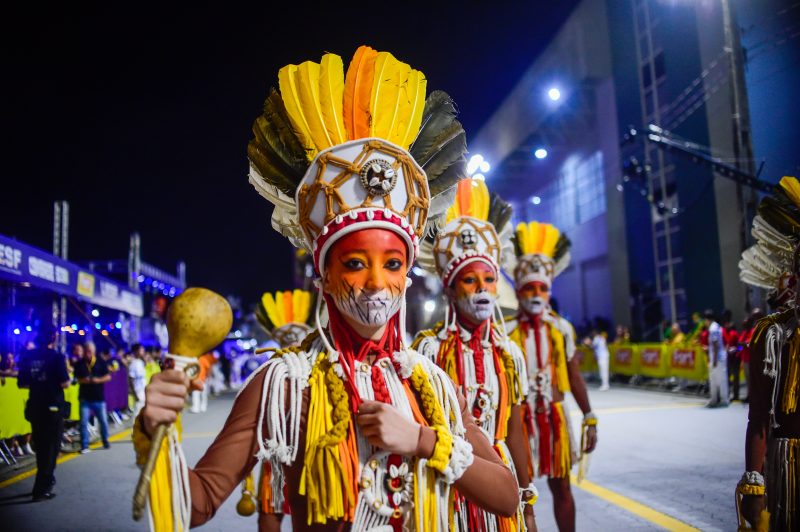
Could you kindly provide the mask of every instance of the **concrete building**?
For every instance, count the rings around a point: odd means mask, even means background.
[[[730,1],[585,0],[577,6],[544,52],[536,58],[511,92],[470,143],[471,153],[479,153],[495,167],[487,176],[489,187],[514,203],[517,217],[554,223],[573,240],[572,266],[555,281],[554,292],[562,313],[579,326],[600,320],[632,327],[635,338],[658,340],[662,320],[688,322],[692,311],[731,309],[737,321],[745,316],[751,297],[738,278],[738,259],[749,238],[747,229],[758,198],[754,190],[730,178],[730,173],[703,162],[704,157],[748,174],[754,172],[748,99],[736,12]],[[664,148],[664,142],[687,148],[683,150]],[[685,150],[702,156],[686,156]],[[631,126],[639,133],[631,137]]]

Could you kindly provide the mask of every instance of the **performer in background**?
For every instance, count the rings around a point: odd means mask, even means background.
[[[311,293],[304,290],[297,289],[263,294],[256,308],[256,317],[261,326],[282,349],[299,347],[304,339],[313,329],[310,324],[314,299]],[[240,515],[249,516],[258,508],[259,530],[279,531],[283,515],[289,511],[285,492],[283,506],[275,508],[272,496],[272,471],[270,462],[265,460],[260,463],[261,472],[257,492],[257,505],[252,470],[243,482],[241,498],[236,508]],[[263,355],[266,361],[274,350],[270,350]]]
[[[597,418],[591,411],[588,395],[575,353],[575,335],[572,325],[553,311],[549,304],[553,279],[566,268],[569,262],[569,240],[551,225],[531,222],[519,224],[516,231],[516,249],[518,260],[514,273],[519,309],[516,319],[508,323],[509,336],[525,353],[529,383],[527,420],[531,438],[536,476],[546,476],[552,493],[556,522],[562,532],[575,530],[575,506],[570,486],[570,470],[577,457],[571,439],[569,418],[563,404],[565,394],[571,391],[583,415],[583,420],[580,453],[592,453],[597,443],[596,430]]]
[[[512,229],[510,225],[511,207],[496,195],[490,196],[484,181],[467,179],[459,182],[455,203],[448,209],[445,227],[435,236],[435,240],[423,242],[419,263],[441,277],[448,303],[444,321],[432,329],[420,332],[413,346],[445,371],[465,396],[474,418],[505,463],[511,467],[523,489],[520,494],[524,505],[514,520],[488,514],[456,494],[456,521],[459,530],[466,531],[487,528],[493,530],[522,529],[526,520],[529,530],[534,530],[533,505],[538,494],[531,481],[529,466],[531,452],[527,434],[523,427],[522,407],[527,393],[527,379],[524,357],[516,345],[508,341],[497,301],[498,284],[503,253],[513,256]]]
[[[737,506],[740,527],[745,519],[757,530],[786,531],[797,530],[800,525],[797,514],[800,503],[800,414],[797,409],[800,390],[800,341],[796,284],[800,270],[800,184],[794,177],[784,177],[771,196],[765,197],[760,204],[751,230],[757,243],[744,251],[739,265],[741,281],[770,291],[769,300],[776,303],[777,312],[758,321],[753,331],[750,345],[749,414],[745,446],[746,470],[737,486]]]
[[[455,105],[445,93],[434,92],[425,100],[425,77],[388,53],[361,46],[356,52],[345,78],[341,57],[326,53],[320,62],[288,66],[279,71],[280,94],[273,90],[253,128],[255,136],[248,148],[251,184],[275,206],[272,226],[313,255],[318,291],[317,317],[325,300],[329,323],[306,338],[301,347],[277,351],[243,388],[222,431],[195,468],[188,471],[192,526],[203,524],[260,459],[269,461],[273,472],[272,496],[275,507],[283,505],[282,485],[286,483],[294,530],[444,530],[454,527],[451,489],[490,512],[512,517],[520,504],[517,481],[476,425],[467,404],[442,369],[403,344],[407,274],[417,256],[427,220],[437,223],[452,201],[454,184],[464,175],[465,133],[456,118]],[[185,374],[169,370],[154,378],[147,391],[147,404],[135,427],[134,440],[137,453],[145,453],[156,425],[175,421],[189,383]]]

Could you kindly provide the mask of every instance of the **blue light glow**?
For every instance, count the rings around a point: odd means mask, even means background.
[[[101,330],[101,325],[99,323],[95,323],[95,328],[99,330],[100,328]]]

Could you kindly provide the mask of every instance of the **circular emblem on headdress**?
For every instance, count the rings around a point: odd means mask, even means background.
[[[477,235],[474,229],[470,228],[465,228],[467,229],[462,230],[459,236],[461,247],[467,249],[471,249],[476,247],[478,242]]]
[[[395,187],[397,180],[397,172],[394,170],[389,162],[383,159],[373,159],[366,162],[362,167],[360,171],[360,179],[363,186],[374,196],[383,196],[389,194]]]
[[[538,272],[539,270],[543,268],[543,264],[539,256],[534,256],[530,262],[531,264],[531,268],[534,272]]]

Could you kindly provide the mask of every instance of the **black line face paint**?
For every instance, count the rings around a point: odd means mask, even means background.
[[[365,326],[383,326],[399,311],[404,295],[404,285],[398,284],[376,291],[368,291],[350,284],[347,280],[341,279],[336,291],[331,295],[338,310],[358,323]]]

